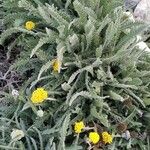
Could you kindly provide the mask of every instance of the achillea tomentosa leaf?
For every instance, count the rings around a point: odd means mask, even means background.
[[[37,16],[38,12],[36,8],[32,5],[33,4],[26,0],[20,0],[18,3],[18,7],[24,8],[24,9],[29,11],[29,12],[33,13],[33,15]]]
[[[75,9],[78,13],[80,17],[81,21],[81,23],[84,23],[86,21],[87,13],[86,14],[85,9],[83,5],[77,0],[75,0],[73,3]]]
[[[32,51],[30,57],[30,58],[33,57],[33,56],[39,48],[41,48],[44,44],[49,43],[53,41],[54,41],[54,39],[49,37],[45,37],[41,38],[36,46]]]
[[[92,99],[93,98],[91,94],[89,92],[85,91],[82,91],[73,95],[72,96],[68,104],[69,104],[70,107],[74,101],[80,96],[81,96],[85,98]]]
[[[107,115],[104,116],[103,114],[98,112],[96,108],[96,107],[93,106],[91,109],[91,115],[99,120],[101,124],[102,123],[105,127],[109,128],[110,125],[107,118]]]
[[[56,145],[54,141],[54,137],[51,137],[47,143],[46,148],[46,150],[56,150]]]
[[[72,74],[68,81],[68,84],[71,84],[73,82],[77,75],[84,71],[87,71],[92,74],[90,75],[93,75],[93,68],[95,67],[99,67],[97,66],[101,65],[101,61],[98,59],[91,65],[90,65],[78,70]]]
[[[141,26],[137,27],[131,31],[131,33],[126,36],[123,37],[118,43],[116,47],[116,49],[122,48],[121,47],[121,46],[126,44],[127,42],[128,44],[129,38],[131,40],[132,39],[136,36],[134,35],[138,35],[144,31],[148,28],[148,26],[144,24],[145,25],[139,25]]]
[[[62,125],[62,128],[60,130],[60,144],[63,150],[64,149],[65,150],[65,141],[67,134],[67,130],[69,126],[70,119],[70,115],[71,114],[67,115]]]
[[[38,75],[37,80],[40,80],[41,76],[43,72],[48,70],[52,64],[52,61],[51,60],[49,61],[44,65],[42,67],[40,70],[39,74]]]
[[[40,14],[47,23],[51,24],[52,23],[51,18],[48,12],[47,11],[47,7],[43,6],[43,7],[39,5],[38,8]]]
[[[86,50],[87,51],[89,47],[90,46],[93,39],[94,31],[95,33],[95,28],[92,22],[90,21],[92,20],[88,20],[87,24],[85,26],[85,30],[87,43]]]
[[[46,5],[48,9],[49,14],[59,23],[57,24],[68,26],[69,25],[68,21],[65,20],[59,13],[54,6],[52,6],[48,4],[46,4]]]
[[[38,34],[33,32],[34,31],[29,31],[25,29],[18,27],[13,27],[15,28],[10,28],[6,30],[1,34],[0,39],[0,44],[3,44],[6,39],[11,35],[15,33],[20,33],[18,32],[29,34],[33,36],[37,36],[39,33]]]
[[[103,21],[99,23],[99,26],[97,31],[100,35],[101,31],[105,28],[103,27],[107,27],[105,26],[107,25],[111,22],[111,18],[110,20],[109,15],[105,15],[107,16],[102,20]]]
[[[86,99],[97,99],[102,100],[107,98],[110,96],[101,97],[99,96],[86,91],[80,91],[82,92],[78,92],[74,94],[73,94],[69,101],[70,102],[66,101],[67,105],[68,103],[70,107],[77,99],[78,101],[78,97],[84,97]]]
[[[112,91],[109,92],[110,96],[111,99],[123,102],[124,100],[124,98],[118,94]]]
[[[146,97],[148,98],[144,98],[143,102],[144,101],[145,106],[149,106],[150,104],[150,97]]]
[[[138,101],[145,109],[145,105],[143,100],[139,97],[134,94],[131,90],[127,89],[125,91],[131,96],[136,100],[134,101]]]

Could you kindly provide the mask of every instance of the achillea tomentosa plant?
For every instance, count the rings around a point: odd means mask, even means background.
[[[16,44],[21,45],[23,49],[15,64],[10,68],[18,70],[24,76],[28,76],[19,91],[19,95],[15,98],[14,102],[17,109],[12,111],[9,116],[4,112],[0,111],[1,114],[0,149],[30,149],[62,150],[94,149],[98,148],[109,149],[149,149],[149,135],[148,131],[150,127],[149,117],[150,111],[148,107],[150,104],[150,73],[150,56],[143,51],[137,49],[136,45],[140,40],[135,37],[146,29],[147,25],[134,22],[124,15],[122,7],[116,7],[116,0],[106,3],[106,0],[90,0],[58,1],[44,1],[47,3],[37,0],[30,1],[24,0],[18,0],[13,3],[18,12],[11,13],[7,11],[11,19],[16,14],[16,19],[11,23],[5,25],[10,27],[1,35],[1,42],[13,34],[16,34]],[[18,139],[12,138],[18,135],[18,131],[23,135]],[[11,95],[7,94],[7,100],[12,99]],[[130,33],[125,31],[130,28]],[[5,16],[4,21],[9,20]],[[9,106],[5,109],[9,110]]]

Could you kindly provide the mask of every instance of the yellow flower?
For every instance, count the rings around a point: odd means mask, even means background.
[[[113,140],[112,136],[113,135],[111,135],[107,132],[103,132],[102,135],[103,141],[106,145],[107,143],[111,144],[112,142],[112,138]]]
[[[60,72],[60,61],[58,59],[54,59],[52,62],[52,66],[54,71],[59,72]]]
[[[84,123],[82,122],[84,121],[79,121],[81,122],[75,122],[74,129],[75,133],[80,134],[78,133],[82,133],[81,132],[85,127]]]
[[[35,23],[31,21],[27,21],[25,24],[25,28],[30,31],[31,30],[35,28]]]
[[[32,93],[31,100],[33,103],[37,104],[38,103],[42,103],[44,100],[48,98],[48,92],[42,88],[37,88],[37,90],[36,90]]]
[[[97,144],[99,142],[100,138],[99,134],[96,132],[90,132],[89,135],[89,141],[93,143],[93,144]]]

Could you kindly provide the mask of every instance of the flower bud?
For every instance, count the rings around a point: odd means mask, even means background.
[[[19,92],[17,90],[13,89],[12,91],[12,95],[15,99],[16,98],[19,96]]]
[[[23,138],[25,135],[23,131],[18,129],[13,129],[12,133],[11,131],[11,136],[12,140],[17,141]]]
[[[44,113],[43,110],[38,110],[37,113],[38,118],[39,117],[43,117]]]
[[[130,133],[127,129],[122,135],[123,138],[127,140],[129,140],[131,137]]]

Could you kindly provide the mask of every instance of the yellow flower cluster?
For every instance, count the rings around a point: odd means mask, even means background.
[[[25,28],[30,31],[31,29],[32,31],[35,27],[35,23],[31,21],[27,21],[25,24]]]
[[[112,138],[113,140],[112,136],[113,135],[111,135],[107,132],[103,132],[102,135],[103,141],[106,145],[107,143],[110,144],[112,143]]]
[[[59,72],[60,70],[60,63],[58,59],[54,59],[52,65],[53,69],[55,72]]]
[[[101,137],[99,133],[94,131],[95,132],[90,132],[88,138],[89,142],[93,143],[91,144],[97,144],[100,140],[102,136],[102,140],[101,141],[105,143],[103,144],[111,144],[113,139],[112,136],[113,135],[111,135],[107,132],[102,132],[102,133]],[[86,131],[86,128],[83,121],[79,121],[81,122],[75,122],[74,127],[74,132],[78,134],[80,134],[83,130],[84,128]]]
[[[75,122],[74,129],[75,133],[79,134],[79,133],[83,132],[82,131],[85,127],[84,123],[82,122],[84,121],[79,121],[81,122]]]
[[[48,98],[48,92],[42,88],[37,88],[37,90],[36,90],[32,93],[31,100],[34,104],[42,103],[44,100]]]
[[[100,135],[96,132],[90,132],[89,135],[89,141],[93,143],[93,144],[97,144],[98,143],[100,139]]]

